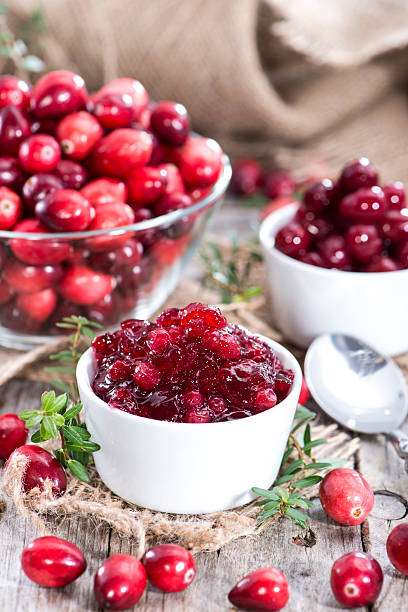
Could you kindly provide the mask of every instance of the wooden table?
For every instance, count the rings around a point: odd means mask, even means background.
[[[404,612],[408,611],[408,581],[388,563],[385,547],[386,538],[391,529],[405,518],[408,507],[408,478],[403,463],[382,436],[362,436],[360,451],[355,458],[355,467],[362,472],[377,493],[375,507],[368,521],[361,527],[344,527],[331,521],[322,510],[318,501],[310,512],[311,526],[317,535],[317,543],[312,549],[297,545],[291,540],[301,530],[288,520],[283,520],[276,526],[259,535],[240,539],[213,553],[203,553],[196,556],[197,574],[194,583],[183,593],[165,595],[149,587],[136,608],[141,612],[220,612],[232,609],[227,600],[228,591],[243,575],[259,567],[271,565],[281,568],[287,575],[290,585],[290,601],[285,609],[289,612],[332,611],[340,609],[332,595],[329,582],[330,569],[333,561],[345,553],[354,550],[364,550],[372,553],[383,567],[385,580],[381,596],[371,611]],[[92,578],[97,568],[107,556],[120,552],[132,553],[137,549],[132,541],[118,537],[112,529],[89,520],[68,518],[57,527],[56,534],[73,542],[83,550],[88,562],[87,571],[75,583],[63,589],[47,589],[39,587],[27,579],[20,568],[20,555],[23,548],[38,535],[30,523],[15,514],[11,505],[0,516],[0,612],[81,612],[99,610],[93,598]],[[1,412],[19,412],[25,409],[37,408],[41,392],[47,388],[44,384],[20,380],[13,380],[0,389]],[[255,211],[248,209],[234,211],[228,206],[220,215],[217,226],[222,234],[224,227],[230,227],[232,218],[241,237],[249,232],[250,221],[255,219]]]

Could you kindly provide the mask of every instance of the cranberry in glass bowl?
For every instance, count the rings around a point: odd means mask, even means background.
[[[148,106],[148,95],[142,84],[133,79],[121,78],[108,83],[98,92],[89,97],[82,77],[62,69],[44,75],[32,90],[13,79],[2,83],[7,98],[10,87],[16,91],[9,104],[0,109],[3,117],[1,138],[0,181],[3,197],[0,203],[0,344],[23,349],[46,342],[56,333],[59,313],[69,312],[96,317],[105,328],[125,318],[150,316],[164,301],[174,288],[203,234],[208,221],[223,197],[231,176],[229,160],[215,141],[201,137],[191,131],[186,109],[175,102],[158,103],[153,122],[140,119]],[[156,164],[153,143],[161,151],[159,168]],[[100,100],[110,102],[101,115]],[[196,190],[200,193],[192,199],[186,192]],[[36,307],[37,296],[41,297],[42,308]],[[29,110],[31,120],[21,113]]]
[[[292,354],[276,342],[229,324],[217,309],[201,304],[191,304],[184,308],[165,311],[155,323],[133,319],[123,321],[119,330],[99,336],[78,363],[77,378],[88,429],[103,448],[95,457],[96,466],[104,483],[124,499],[145,507],[168,512],[193,513],[210,512],[239,506],[253,499],[252,486],[270,487],[277,475],[299,396],[302,378],[300,368]]]

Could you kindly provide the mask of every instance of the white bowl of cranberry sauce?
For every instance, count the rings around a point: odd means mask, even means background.
[[[251,486],[269,487],[274,481],[280,466],[300,392],[301,370],[294,356],[282,346],[264,337],[251,335],[245,329],[229,324],[217,308],[195,303],[181,309],[170,309],[159,316],[156,323],[134,319],[122,322],[120,330],[99,336],[78,363],[77,377],[88,429],[102,448],[93,457],[103,482],[114,492],[129,502],[156,510],[178,513],[206,513],[236,507],[252,500]]]
[[[323,333],[348,333],[364,340],[386,355],[396,355],[408,351],[408,327],[406,323],[408,308],[408,212],[402,182],[392,183],[379,187],[377,171],[365,157],[344,167],[337,183],[326,179],[310,187],[304,194],[302,203],[285,207],[268,216],[260,228],[260,238],[266,262],[273,315],[276,324],[289,340],[298,346],[307,347],[315,337]]]
[[[217,203],[221,201],[231,175],[229,160],[215,141],[192,133],[187,110],[180,104],[168,101],[151,103],[142,84],[133,79],[121,78],[107,84],[94,94],[88,95],[82,77],[65,70],[45,74],[31,90],[23,81],[10,76],[0,78],[0,343],[21,348],[44,342],[48,337],[61,331],[54,325],[65,316],[79,313],[109,328],[129,316],[148,317],[161,305],[177,283],[184,267],[194,250]]]

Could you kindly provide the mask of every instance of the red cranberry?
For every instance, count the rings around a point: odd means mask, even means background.
[[[43,134],[39,134],[30,137],[21,144],[19,151],[19,158],[22,168],[30,173],[43,172],[49,172],[55,169],[60,161],[61,153],[58,142],[51,136]]]
[[[12,157],[8,157],[0,157],[0,186],[5,186],[18,191],[22,186],[24,182],[25,177],[18,161],[18,160]]]
[[[400,242],[408,237],[408,208],[404,208],[400,210],[389,210],[384,216],[382,227],[382,231],[385,238],[395,242]]]
[[[113,277],[93,270],[85,266],[77,265],[67,269],[59,285],[59,291],[63,298],[76,304],[85,305],[90,305],[100,300],[112,291],[115,283]]]
[[[39,201],[44,199],[47,195],[55,191],[63,188],[63,183],[58,177],[52,174],[44,173],[37,173],[39,174],[34,174],[27,179],[22,188],[22,195],[24,202],[30,213],[34,213],[35,206]]]
[[[279,197],[292,195],[295,190],[295,184],[289,173],[283,170],[272,170],[265,175],[264,182],[264,191],[266,196],[271,199]]]
[[[156,588],[165,592],[178,592],[183,590],[191,584],[195,576],[195,565],[194,560],[190,552],[184,548],[180,546],[172,544],[162,544],[154,547],[148,550],[142,558],[142,562],[146,570],[148,581]]]
[[[318,246],[321,255],[327,268],[334,268],[342,270],[349,270],[351,267],[351,261],[346,248],[346,243],[344,237],[337,234],[333,234],[321,241]]]
[[[227,408],[227,403],[225,399],[223,397],[219,396],[212,396],[208,401],[208,406],[211,411],[216,415],[219,415],[223,413]]]
[[[99,141],[103,134],[102,128],[96,117],[85,111],[81,111],[66,116],[60,121],[56,130],[56,136],[65,155],[76,160],[82,160],[88,156],[96,143]]]
[[[374,496],[371,487],[363,477],[357,471],[347,468],[338,468],[329,472],[324,478],[320,485],[319,495],[322,506],[326,513],[337,522],[347,525],[358,525],[362,523],[372,510],[374,503]]]
[[[4,280],[0,279],[0,305],[7,304],[13,296],[13,292],[12,290]]]
[[[202,200],[209,195],[211,191],[211,187],[197,187],[195,188],[190,188],[187,193],[190,197],[193,202],[194,203],[199,201]]]
[[[236,359],[241,356],[241,349],[238,341],[232,334],[218,330],[213,331],[206,331],[202,337],[202,343],[204,347],[210,349],[223,359],[232,360]]]
[[[399,181],[387,184],[382,187],[389,210],[399,210],[405,207],[406,203],[406,196],[404,184]]]
[[[60,178],[63,183],[64,188],[79,190],[87,182],[88,176],[87,172],[83,166],[71,160],[63,159],[58,163],[54,173]]]
[[[396,261],[390,257],[385,255],[380,255],[376,257],[364,267],[364,272],[376,273],[374,272],[386,272],[395,271],[400,269],[400,267]],[[408,259],[407,261],[407,267],[408,265]]]
[[[53,536],[44,536],[36,539],[29,544],[23,551],[21,557],[21,562],[22,568],[29,579],[38,584],[45,587],[63,587],[77,579],[86,570],[86,561],[82,552],[73,544],[63,539]]]
[[[67,189],[53,191],[44,199],[39,201],[36,205],[35,210],[36,216],[48,227],[56,231],[67,232],[84,231],[95,217],[95,210],[85,198],[75,190]]]
[[[185,393],[182,397],[182,403],[184,408],[189,409],[194,408],[198,408],[203,406],[205,402],[205,397],[200,391],[192,390]],[[157,330],[152,330],[155,331]],[[160,330],[163,331],[165,330]]]
[[[22,110],[26,110],[29,104],[30,92],[28,84],[24,81],[15,76],[9,75],[0,76],[0,108],[8,106],[12,106]]]
[[[90,182],[81,189],[82,195],[95,207],[101,204],[116,202],[120,202],[127,203],[127,188],[125,183],[116,179],[110,178],[101,178]]]
[[[0,416],[0,459],[7,459],[12,452],[17,448],[25,444],[28,435],[28,431],[24,422],[15,414],[5,414]]]
[[[383,243],[377,228],[373,225],[360,224],[350,226],[345,235],[345,242],[347,250],[351,256],[359,261],[366,262],[370,261],[374,256],[381,253],[383,247]]]
[[[339,213],[346,218],[352,220],[359,222],[375,222],[383,219],[388,207],[383,191],[380,187],[375,186],[368,188],[362,188],[348,195],[341,200],[339,206]]]
[[[85,108],[87,99],[87,93],[83,78],[78,75],[66,70],[57,70],[59,71],[50,72],[43,76],[36,84],[32,90],[31,95],[31,108],[36,118],[43,119],[56,119],[68,114]]]
[[[309,210],[315,213],[319,213],[327,210],[330,205],[334,190],[334,185],[330,179],[323,179],[323,180],[312,185],[306,190],[303,196],[303,202],[305,207]]]
[[[33,319],[35,321],[42,322],[49,318],[55,309],[57,302],[57,297],[55,291],[52,289],[46,289],[33,293],[17,295],[16,303],[17,307],[21,310],[21,312]]]
[[[323,268],[327,267],[322,257],[318,252],[314,251],[309,251],[299,256],[299,260],[306,264],[313,265],[319,267],[323,267]]]
[[[18,447],[10,456],[5,467],[7,469],[12,459],[17,456],[22,455],[27,458],[27,462],[22,481],[24,491],[27,492],[36,487],[43,489],[47,480],[50,480],[52,485],[52,492],[54,496],[60,496],[66,491],[67,482],[65,473],[59,462],[47,451],[38,446],[29,444]]]
[[[344,167],[339,180],[339,186],[343,194],[347,194],[358,190],[362,188],[370,188],[378,184],[378,174],[376,169],[367,158],[363,157],[358,160],[351,163]]]
[[[117,360],[108,368],[108,372],[109,378],[113,381],[117,382],[121,382],[132,379],[132,369],[130,364],[122,360]]]
[[[112,273],[121,271],[123,267],[135,266],[141,262],[143,251],[143,246],[138,240],[130,239],[117,249],[93,255],[90,260],[92,267],[107,273]]]
[[[25,139],[29,137],[31,133],[29,124],[27,120],[19,109],[11,106],[0,109],[0,150],[2,154],[9,155],[17,155],[19,150],[20,145]]]
[[[408,523],[401,523],[392,530],[388,536],[386,546],[388,558],[396,569],[403,574],[408,575]]]
[[[190,123],[189,116],[186,109],[182,104],[166,101],[161,101],[155,105],[151,113],[150,125],[152,129],[162,140],[171,145],[176,146],[184,144],[187,139],[190,129]]]
[[[240,580],[230,592],[228,596],[230,602],[236,607],[247,610],[274,611],[281,610],[287,603],[289,599],[289,585],[286,576],[281,570],[271,567],[263,567],[249,574]]]
[[[148,335],[146,342],[151,352],[155,355],[162,355],[167,352],[170,347],[171,343],[171,338],[169,334],[166,330],[158,328],[159,329],[153,329]]]
[[[119,306],[117,296],[114,294],[110,293],[105,295],[102,299],[88,306],[86,310],[86,315],[88,319],[96,322],[104,326],[111,325],[117,321]]]
[[[157,201],[166,192],[167,178],[167,172],[157,167],[146,166],[135,169],[128,178],[126,183],[127,185],[130,203],[135,206],[147,206]]]
[[[298,403],[301,405],[305,405],[309,398],[309,390],[305,379],[302,375],[302,381],[300,393]]]
[[[184,180],[188,185],[195,186],[209,186],[215,183],[221,171],[223,156],[223,152],[220,146],[213,139],[201,138],[188,138],[184,145],[177,151],[177,158],[179,169]]]
[[[116,94],[122,97],[128,95],[132,98],[133,113],[133,117],[135,121],[139,120],[142,114],[146,109],[149,101],[147,92],[142,84],[137,80],[129,78],[118,78],[104,85],[98,92],[97,96],[108,93]]]
[[[134,222],[134,213],[130,206],[120,202],[112,203],[98,205],[95,210],[95,217],[87,229],[91,231],[96,230],[108,230],[129,225]],[[85,242],[87,248],[94,252],[102,252],[117,248],[126,243],[132,234],[130,232],[118,233],[108,233],[88,238]]]
[[[398,245],[397,252],[397,257],[398,261],[402,266],[404,268],[408,268],[408,237]],[[393,263],[396,265],[394,261]]]
[[[269,409],[274,407],[277,402],[277,396],[272,388],[265,388],[258,390],[255,396],[255,401],[254,401],[256,412],[262,412]]]
[[[0,230],[10,230],[20,219],[23,213],[23,208],[20,197],[13,191],[7,187],[0,187]]]
[[[183,422],[188,423],[209,423],[211,420],[211,416],[209,412],[206,408],[191,408],[184,414],[183,418]]]
[[[155,388],[159,384],[161,377],[160,371],[153,366],[147,362],[138,362],[135,367],[133,378],[136,383],[141,389],[149,391]]]
[[[3,272],[4,277],[8,284],[16,291],[20,293],[31,293],[45,289],[58,283],[63,273],[61,264],[37,266],[29,265],[24,264],[13,258],[9,258]]]
[[[58,120],[54,119],[43,119],[39,120],[34,118],[31,123],[31,134],[48,134],[54,136],[58,124]]]
[[[309,235],[302,225],[294,221],[292,221],[281,229],[280,229],[275,238],[275,247],[280,251],[291,257],[297,256],[307,249],[310,243],[310,239]]]
[[[11,329],[20,333],[33,334],[39,333],[42,324],[28,316],[20,310],[14,301],[8,301],[0,311],[0,320],[4,327]]]
[[[240,196],[251,196],[257,191],[262,181],[263,172],[260,163],[251,158],[244,158],[237,161],[234,165],[231,179],[230,188],[233,193]]]
[[[336,599],[340,604],[349,608],[355,608],[363,606],[369,606],[375,602],[380,594],[383,582],[383,573],[380,565],[374,558],[363,552],[351,552],[344,555],[335,561],[332,567],[331,574],[331,588]]]
[[[323,216],[319,216],[315,213],[306,209],[305,207],[301,206],[297,211],[295,218],[307,231],[311,239],[315,241],[320,241],[330,234],[333,230],[333,223],[327,218]]]
[[[181,194],[186,192],[185,185],[183,179],[179,170],[177,166],[171,163],[165,163],[156,167],[160,170],[164,170],[166,173],[166,178],[167,180],[165,193],[168,194],[176,193]]]
[[[69,255],[71,247],[69,242],[60,241],[50,238],[51,239],[32,240],[20,238],[14,238],[10,240],[10,247],[15,256],[24,263],[35,265],[44,265],[57,264],[65,260]],[[51,232],[36,219],[28,218],[19,222],[14,228],[14,232],[47,234]]]
[[[93,100],[91,107],[92,112],[104,128],[111,130],[121,128],[126,128],[131,126],[133,118],[133,102],[132,98],[129,94],[125,93],[121,95],[117,93],[107,93],[97,93]]]
[[[164,215],[175,210],[178,210],[188,208],[192,205],[192,201],[190,197],[186,194],[180,193],[174,193],[170,194],[166,194],[155,204],[154,209],[156,216]]]
[[[99,141],[94,148],[91,158],[91,165],[94,173],[101,176],[109,176],[120,179],[128,177],[137,167],[146,165],[150,158],[152,150],[152,138],[146,131],[123,128],[113,131]]]
[[[132,607],[140,600],[146,587],[147,581],[145,569],[141,562],[131,555],[125,554],[116,554],[109,558],[100,566],[95,575],[94,582],[94,592],[97,602],[104,608],[111,610],[125,610]]]

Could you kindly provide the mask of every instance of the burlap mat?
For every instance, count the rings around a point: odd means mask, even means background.
[[[330,172],[335,172],[348,159],[365,153],[383,169],[386,178],[408,179],[405,137],[408,120],[408,109],[405,90],[408,31],[408,3],[404,0],[338,0],[331,2],[311,0],[150,0],[14,0],[10,4],[17,13],[26,14],[40,6],[49,28],[42,41],[47,68],[73,68],[84,76],[91,91],[115,76],[134,76],[144,83],[153,99],[175,99],[187,105],[196,128],[218,138],[232,156],[249,154],[296,168],[308,166],[311,160],[327,159]]]

